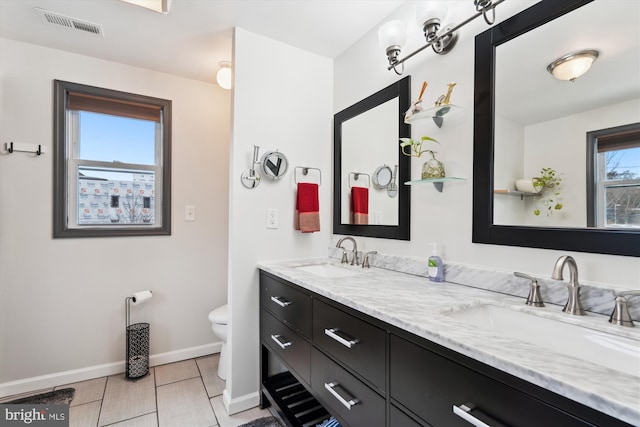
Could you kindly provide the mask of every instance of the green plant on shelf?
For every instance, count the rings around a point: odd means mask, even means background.
[[[432,150],[427,149],[423,149],[423,145],[426,141],[430,141],[439,144],[437,140],[427,136],[422,136],[419,141],[415,141],[410,138],[400,138],[401,144],[400,143],[402,153],[407,156],[420,157],[424,153],[430,153],[433,157],[437,153]],[[409,146],[409,152],[405,149]]]
[[[536,189],[540,189],[538,194],[535,198],[535,207],[533,211],[534,215],[538,216],[543,212],[545,212],[547,217],[552,215],[554,211],[561,210],[563,205],[560,201],[560,193],[559,188],[562,181],[563,173],[558,173],[552,168],[541,168],[541,175],[532,179],[533,184]]]

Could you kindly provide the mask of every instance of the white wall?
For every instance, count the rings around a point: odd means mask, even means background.
[[[230,94],[214,85],[0,38],[0,142],[15,142],[46,145],[48,153],[40,157],[25,153],[7,154],[2,143],[0,155],[0,393],[18,390],[6,388],[8,382],[124,361],[124,299],[133,292],[149,288],[155,293],[151,302],[132,309],[132,320],[151,322],[151,355],[165,355],[163,361],[211,350],[215,339],[207,319],[210,310],[225,303],[227,296],[227,248]],[[172,236],[52,239],[52,117],[53,78],[173,100]],[[196,222],[184,222],[184,205],[197,206]]]
[[[565,173],[560,187],[563,209],[554,213],[550,218],[542,214],[538,217],[531,215],[532,206],[528,211],[525,224],[536,226],[584,227],[587,223],[586,206],[586,140],[585,136],[587,132],[635,123],[640,115],[640,99],[629,101],[529,126],[524,129],[525,140],[524,169],[524,177],[538,176],[541,167],[552,167],[558,172]]]
[[[418,255],[430,256],[428,242],[441,242],[445,261],[485,267],[507,271],[521,271],[549,278],[555,259],[566,252],[560,251],[476,244],[471,243],[472,216],[473,128],[474,36],[488,28],[480,17],[461,30],[457,46],[450,53],[440,56],[428,50],[407,61],[405,73],[412,76],[412,100],[416,99],[424,79],[430,83],[423,98],[424,102],[432,102],[440,95],[446,92],[446,82],[457,81],[452,96],[452,103],[463,107],[465,112],[445,117],[443,126],[440,130],[429,120],[412,125],[412,138],[428,135],[440,141],[438,156],[444,162],[449,176],[467,177],[467,181],[445,184],[443,193],[437,193],[431,185],[412,186],[411,227],[411,242],[405,242],[381,239],[358,238],[360,248],[393,254]],[[377,41],[377,28],[374,28],[334,62],[334,114],[399,79],[395,72],[386,70],[387,60]],[[611,284],[624,288],[640,289],[640,258],[580,253],[571,253],[577,260],[582,281]],[[510,0],[497,7],[498,22],[534,4],[535,0]],[[460,22],[473,13],[471,2],[449,2],[448,22]],[[385,20],[400,19],[413,24],[412,1],[397,10]],[[416,25],[411,31],[409,46],[403,51],[410,52],[422,42],[419,30]],[[412,179],[419,177],[422,159],[412,159]]]
[[[259,293],[257,262],[262,261],[320,256],[326,256],[331,236],[332,118],[332,60],[321,57],[238,28],[235,32],[234,47],[234,88],[232,114],[233,134],[231,150],[229,225],[229,294],[231,335],[229,340],[231,373],[224,396],[225,406],[232,413],[258,404],[259,333],[258,329]],[[319,190],[321,231],[316,233],[302,233],[293,229],[293,217],[295,201],[294,169],[297,165],[320,168],[322,172],[322,184]],[[288,173],[279,181],[269,181],[264,178],[256,189],[246,189],[240,182],[241,173],[250,166],[254,145],[260,146],[261,154],[268,150],[278,150],[286,156],[290,164]],[[279,210],[279,229],[266,229],[266,208],[274,208]]]

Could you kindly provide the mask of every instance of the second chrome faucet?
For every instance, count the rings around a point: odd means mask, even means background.
[[[584,315],[586,314],[581,304],[580,297],[580,286],[578,280],[578,270],[577,265],[573,257],[564,255],[558,258],[554,267],[551,278],[555,280],[563,280],[563,272],[565,265],[568,265],[570,274],[568,288],[568,299],[562,311],[573,315]]]
[[[353,245],[352,252],[352,258],[350,264],[353,265],[359,265],[358,259],[358,255],[357,244],[354,238],[349,236],[340,238],[336,244],[336,248],[343,248],[343,256],[342,263],[348,262],[346,255],[346,250],[342,247],[342,243],[346,240],[351,241]]]

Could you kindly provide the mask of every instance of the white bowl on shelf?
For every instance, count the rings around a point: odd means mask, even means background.
[[[515,182],[515,186],[517,191],[522,191],[520,192],[535,194],[539,193],[542,188],[541,186],[534,186],[534,178],[523,178],[525,179],[520,179]]]

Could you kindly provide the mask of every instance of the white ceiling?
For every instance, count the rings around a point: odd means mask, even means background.
[[[601,0],[595,1],[504,44],[496,48],[496,80],[496,113],[523,125],[528,125],[640,98],[640,0]],[[589,71],[574,82],[560,81],[552,77],[546,70],[547,65],[563,55],[585,49],[597,49],[601,54]]]
[[[164,15],[118,0],[0,0],[0,36],[26,42],[214,83],[219,61],[232,59],[232,30],[235,26],[329,58],[338,56],[406,0],[173,0],[169,14]],[[35,7],[103,26],[104,37],[47,23],[36,11]]]

